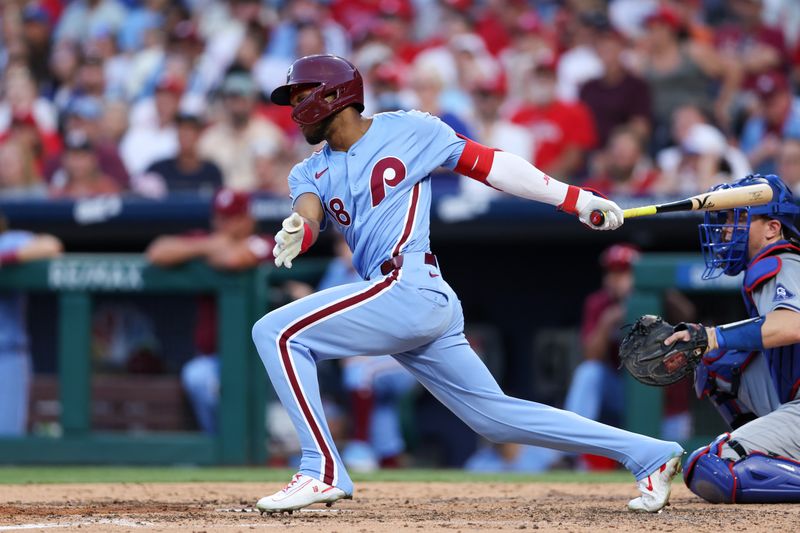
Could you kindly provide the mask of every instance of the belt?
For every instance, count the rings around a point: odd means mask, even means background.
[[[383,262],[380,267],[381,274],[386,275],[402,267],[404,260],[403,255],[399,255],[393,257],[390,259]],[[425,264],[438,267],[438,262],[436,256],[431,253],[425,253],[424,259]]]

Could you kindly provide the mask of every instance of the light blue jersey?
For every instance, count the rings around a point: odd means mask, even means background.
[[[430,173],[440,166],[453,170],[466,143],[451,128],[435,117],[418,111],[399,111],[375,115],[368,131],[346,152],[334,151],[327,146],[294,167],[288,179],[293,201],[306,192],[319,196],[329,219],[338,225],[353,253],[353,264],[362,277],[367,278],[385,260],[402,253],[430,252],[429,233],[431,194]]]

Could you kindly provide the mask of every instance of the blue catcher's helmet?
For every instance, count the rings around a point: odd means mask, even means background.
[[[800,212],[800,208],[796,205],[791,191],[777,175],[762,176],[754,173],[732,183],[715,186],[710,190],[720,190],[740,187],[762,183],[768,183],[773,191],[773,199],[765,205],[743,207],[725,211],[706,212],[704,223],[699,225],[701,245],[706,266],[702,279],[712,279],[724,274],[733,276],[744,270],[748,262],[748,244],[750,223],[753,216],[763,215],[781,222],[785,235],[789,232],[795,238],[800,237],[794,218]]]

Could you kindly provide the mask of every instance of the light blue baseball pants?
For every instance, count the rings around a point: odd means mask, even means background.
[[[335,287],[316,293],[271,312],[258,321],[253,328],[253,338],[276,392],[298,431],[303,455],[299,471],[352,494],[353,485],[336,449],[324,418],[316,372],[316,361],[359,355],[391,354],[434,395],[475,431],[489,440],[544,446],[566,451],[607,456],[619,461],[640,480],[670,458],[683,452],[679,444],[655,439],[608,426],[550,406],[506,396],[464,337],[462,308],[456,295],[443,279],[437,267],[425,264],[423,253],[405,254],[403,267],[385,276],[378,271],[371,273],[369,281]]]

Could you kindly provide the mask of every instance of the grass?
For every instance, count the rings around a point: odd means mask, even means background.
[[[280,483],[288,481],[294,471],[253,467],[132,467],[59,466],[33,466],[29,467],[0,467],[0,484],[65,483],[156,483],[179,482],[251,482]],[[364,474],[353,474],[354,481],[421,482],[525,482],[541,483],[574,482],[598,483],[633,482],[632,476],[624,471],[601,473],[552,472],[541,474],[477,474],[454,470],[439,470],[412,469],[386,471]]]

